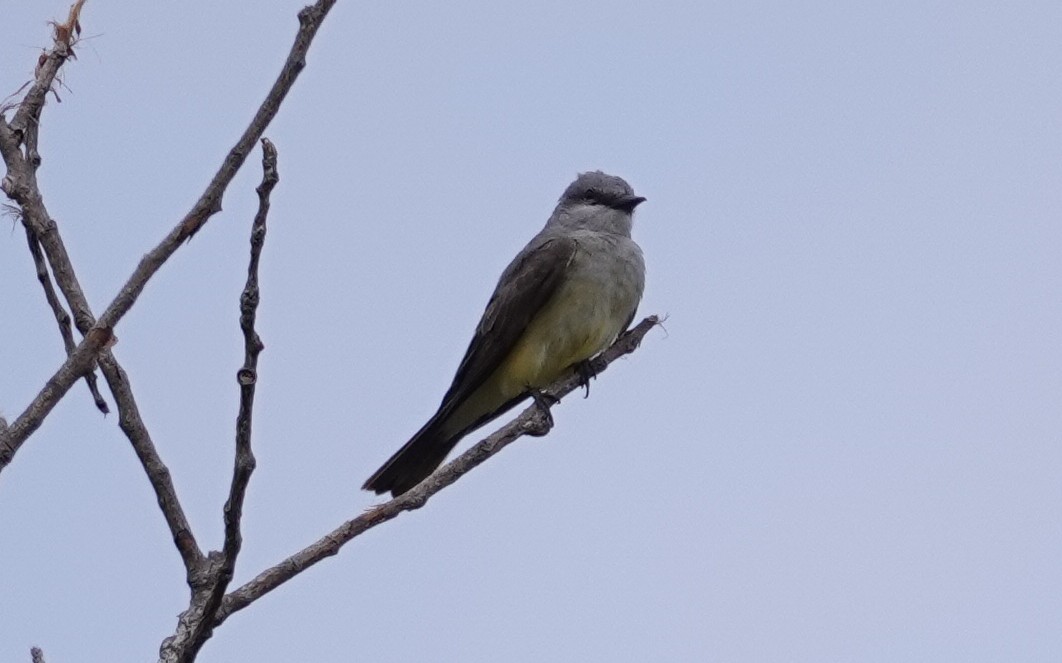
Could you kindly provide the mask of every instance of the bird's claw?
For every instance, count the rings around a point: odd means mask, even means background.
[[[587,359],[577,363],[575,369],[579,376],[579,385],[585,387],[584,399],[588,398],[590,389],[590,380],[597,377],[597,372],[592,365],[591,360]]]
[[[532,399],[544,416],[547,425],[546,430],[542,433],[543,435],[554,426],[554,420],[551,411],[552,405],[558,403],[560,399],[552,395],[533,388],[530,393]]]

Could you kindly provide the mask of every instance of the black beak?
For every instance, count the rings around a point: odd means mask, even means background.
[[[623,196],[615,200],[609,207],[630,213],[640,204],[646,200],[646,197],[636,196],[632,194]]]

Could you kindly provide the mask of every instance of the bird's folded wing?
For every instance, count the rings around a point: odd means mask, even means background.
[[[455,376],[453,383],[444,397],[440,411],[445,411],[460,403],[487,380],[512,350],[529,324],[556,292],[577,250],[577,242],[572,238],[555,236],[531,244],[515,258],[502,275]]]

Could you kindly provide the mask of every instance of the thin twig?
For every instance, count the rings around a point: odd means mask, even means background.
[[[35,74],[35,81],[18,107],[10,125],[13,130],[20,133],[38,122],[42,110],[48,93],[52,89],[55,79],[64,63],[74,56],[73,47],[80,33],[80,13],[86,0],[78,0],[71,6],[66,23],[52,23],[54,30],[54,47],[40,58]]]
[[[41,218],[48,218],[37,188],[36,173],[41,161],[38,149],[38,135],[40,119],[46,97],[65,61],[74,57],[73,47],[80,32],[80,12],[85,0],[80,0],[71,6],[66,23],[54,23],[53,49],[42,55],[37,68],[33,84],[22,101],[10,126],[0,117],[0,148],[8,167],[8,175],[3,184],[4,191],[22,207],[20,217],[26,229],[27,237],[37,270],[38,279],[44,288],[48,302],[56,316],[68,357],[74,348],[73,338],[69,328],[69,316],[58,302],[41,258],[38,232],[50,225]],[[97,407],[104,415],[110,412],[98,390],[94,371],[85,374],[85,378]],[[19,147],[21,142],[26,146],[24,156]],[[81,331],[87,330],[89,323]]]
[[[214,575],[214,580],[196,617],[197,623],[191,626],[189,651],[192,658],[212,634],[217,612],[234,573],[237,558],[242,545],[241,524],[243,504],[250,478],[257,464],[251,446],[253,405],[256,386],[258,356],[265,347],[255,329],[256,312],[260,299],[258,279],[258,267],[267,229],[267,218],[270,205],[269,195],[279,180],[276,147],[267,139],[263,137],[263,180],[256,189],[259,199],[259,207],[252,225],[250,240],[251,249],[246,283],[240,298],[240,325],[244,338],[245,354],[243,366],[237,373],[237,381],[240,387],[240,402],[236,428],[236,447],[233,473],[229,497],[224,507],[223,518],[225,527],[223,548]]]
[[[30,251],[35,265],[37,277],[44,291],[46,299],[54,315],[62,337],[67,355],[71,354],[76,346],[74,340],[70,316],[59,300],[52,283],[38,239],[31,229],[27,226],[25,230]],[[94,370],[85,374],[84,378],[98,410],[104,414],[108,414],[110,410],[98,389],[96,376]]]
[[[227,565],[233,568],[242,543],[240,529],[243,502],[250,477],[256,465],[251,446],[253,404],[257,381],[258,356],[265,347],[255,328],[256,314],[260,299],[258,267],[267,231],[267,219],[270,206],[270,194],[279,181],[276,147],[267,139],[263,138],[263,180],[256,189],[259,199],[259,207],[252,225],[250,241],[251,248],[246,284],[240,298],[240,325],[244,338],[245,353],[244,364],[236,376],[240,387],[240,403],[237,421],[235,462],[229,497],[224,508],[225,534],[223,552]]]
[[[403,512],[417,509],[425,505],[430,497],[449,485],[520,437],[526,435],[539,436],[549,431],[549,425],[539,407],[532,405],[510,422],[437,471],[411,491],[367,510],[361,515],[346,522],[314,543],[261,573],[250,581],[226,595],[215,621],[216,627],[230,616],[329,556],[336,555],[346,543],[368,530],[394,518]],[[623,335],[609,348],[592,362],[594,373],[601,374],[614,360],[635,351],[648,331],[660,323],[658,316],[650,316]],[[565,396],[580,386],[581,377],[576,373],[559,380],[544,391],[558,398]]]
[[[322,22],[336,0],[318,0],[316,4],[299,11],[300,28],[281,73],[243,135],[226,157],[220,169],[192,209],[162,241],[159,245],[143,257],[121,290],[92,327],[102,335],[88,334],[75,351],[48,381],[47,385],[0,437],[0,473],[8,465],[23,443],[37,428],[99,352],[103,342],[111,338],[113,327],[130,309],[150,279],[183,243],[197,232],[221,207],[221,201],[225,190],[244,161],[251,147],[261,136],[306,63],[305,56]],[[0,148],[3,144],[5,129],[0,122]]]

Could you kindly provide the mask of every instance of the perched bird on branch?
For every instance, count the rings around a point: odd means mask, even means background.
[[[503,272],[450,387],[435,415],[397,452],[366,481],[362,489],[398,496],[414,487],[433,472],[464,436],[531,397],[549,415],[550,398],[538,391],[575,367],[587,382],[591,376],[588,360],[607,348],[631,323],[644,290],[645,268],[641,250],[631,237],[633,211],[646,199],[635,194],[629,184],[621,178],[596,171],[581,174],[567,187],[543,229],[522,249]]]

